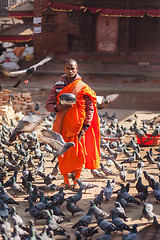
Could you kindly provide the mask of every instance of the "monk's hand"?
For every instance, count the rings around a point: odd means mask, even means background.
[[[78,136],[78,141],[82,141],[81,140],[84,136],[86,131],[82,129],[79,133]]]
[[[57,110],[60,111],[65,110],[63,109],[68,109],[73,106],[70,104],[62,104],[59,102],[57,106]]]

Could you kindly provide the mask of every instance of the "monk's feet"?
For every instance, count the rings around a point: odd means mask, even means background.
[[[59,188],[62,187],[65,189],[70,189],[71,187],[71,186],[65,183],[61,183],[59,186]]]

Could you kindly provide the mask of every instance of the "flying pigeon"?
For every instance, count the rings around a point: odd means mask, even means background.
[[[9,142],[11,143],[16,140],[17,136],[21,134],[22,133],[28,132],[32,132],[42,121],[43,119],[42,115],[38,115],[30,114],[31,115],[27,115],[22,118],[19,122],[17,126],[12,132],[10,136]]]
[[[29,79],[37,69],[37,67],[41,66],[51,60],[53,58],[50,56],[45,57],[43,60],[42,60],[36,64],[29,67],[29,68],[22,70],[10,72],[8,71],[3,71],[3,74],[8,77],[20,77],[19,79],[14,86],[14,88],[18,87],[19,86],[21,82],[25,80],[25,81]]]
[[[65,142],[61,134],[45,129],[43,129],[39,131],[41,132],[37,132],[38,137],[41,141],[46,143],[50,145],[54,151],[54,157],[52,161],[52,164],[56,158],[57,157],[61,155],[67,151],[70,147],[75,146],[75,143],[73,142]]]

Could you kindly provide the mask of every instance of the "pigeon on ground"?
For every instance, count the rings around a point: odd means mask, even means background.
[[[105,201],[109,201],[113,192],[113,190],[110,183],[110,181],[108,178],[107,184],[104,188],[103,190],[104,190]]]
[[[142,177],[139,177],[137,182],[136,185],[136,189],[138,192],[139,193],[143,191],[145,186],[143,185],[142,181]]]
[[[126,182],[126,178],[127,174],[125,170],[125,168],[126,167],[122,166],[122,169],[119,173],[120,178],[122,182]]]
[[[103,230],[105,232],[109,232],[117,230],[118,229],[114,226],[116,225],[114,225],[110,222],[106,220],[103,219],[103,217],[98,217],[97,219],[98,225],[102,231]]]
[[[12,224],[12,225],[16,224],[20,227],[25,231],[28,231],[28,227],[27,226],[24,222],[22,218],[21,218],[19,214],[16,213],[16,208],[14,207],[11,208],[10,216],[10,220]]]
[[[156,215],[157,214],[153,213],[153,206],[150,202],[148,203],[143,203],[142,213],[143,217],[147,219],[149,223],[150,220],[153,220],[153,217],[156,217]]]
[[[104,195],[104,191],[103,188],[100,192],[93,200],[96,206],[101,206],[101,205],[103,201]]]
[[[100,172],[96,169],[91,169],[91,174],[92,174],[94,178],[105,178],[105,176]]]
[[[129,226],[122,221],[124,220],[120,220],[122,219],[116,215],[113,209],[110,211],[112,215],[112,223],[116,226],[118,230],[122,231],[125,230],[130,231],[131,230]]]
[[[160,239],[160,224],[157,222],[156,217],[153,217],[153,221],[154,219],[153,223],[145,227],[138,232],[136,237],[135,240],[144,240],[142,239],[149,240],[156,240]]]
[[[53,168],[51,174],[52,175],[56,177],[59,172],[58,160],[57,162]]]
[[[0,192],[0,197],[4,203],[8,204],[12,204],[19,205],[19,202],[15,201],[7,192],[6,189],[5,191],[3,187],[0,187],[1,193]]]
[[[67,239],[70,239],[70,235],[66,234],[66,230],[55,221],[52,217],[53,216],[47,215],[47,217],[46,224],[48,228],[47,227],[47,232],[48,234],[53,231],[54,235],[58,235],[63,236]]]
[[[154,159],[153,160],[153,155],[152,157],[149,151],[147,151],[145,156],[142,158],[148,159],[146,160],[150,163],[148,164],[155,164],[156,163]]]
[[[72,226],[73,229],[77,229],[79,226],[83,226],[88,227],[88,226],[91,222],[93,218],[93,209],[89,209],[87,213],[80,218],[79,221]]]
[[[0,198],[0,217],[4,220],[8,219],[9,215],[9,208]]]
[[[17,136],[21,134],[22,133],[27,132],[31,132],[38,126],[39,126],[42,121],[43,121],[44,117],[40,115],[38,115],[30,114],[25,116],[19,121],[17,126],[15,127],[10,136],[9,142],[11,143],[16,140]]]
[[[90,207],[90,209],[93,209],[93,214],[96,218],[100,217],[107,218],[109,217],[109,214],[104,211],[96,206],[93,200],[91,200],[89,201]]]
[[[39,176],[43,178],[44,182],[46,185],[50,185],[54,179],[55,181],[56,179],[56,178],[50,174],[47,174],[39,171],[37,172]]]
[[[138,231],[137,230],[138,224],[133,224],[133,226],[129,233],[127,233],[123,234],[122,240],[136,240],[137,235]]]
[[[99,230],[98,230],[97,226],[91,227],[83,227],[81,226],[76,229],[80,232],[80,233],[85,239],[89,238],[93,238],[91,237],[96,234],[96,232],[97,234]]]
[[[82,181],[78,179],[76,179],[77,184],[78,182],[79,187],[82,187],[86,192],[86,190],[91,188],[98,187],[97,185],[93,184],[83,181]]]
[[[81,200],[82,196],[82,192],[83,188],[81,186],[78,191],[78,192],[73,195],[68,197],[68,198],[72,203],[77,204],[78,201]]]
[[[102,162],[100,163],[101,169],[106,176],[113,175],[115,176],[116,174],[106,166],[104,166],[104,164]]]
[[[119,196],[123,198],[129,203],[134,203],[138,205],[140,205],[139,201],[138,201],[131,196],[127,191],[125,187],[121,184],[121,191],[119,195],[121,195]]]
[[[129,157],[130,158],[123,160],[125,161],[120,162],[122,163],[120,164],[129,163],[131,167],[132,163],[136,160],[136,154],[137,153],[133,152],[133,155]]]
[[[123,167],[124,166],[120,164],[115,160],[113,159],[112,161],[114,162],[115,166],[118,171],[121,171]]]
[[[60,156],[64,153],[71,147],[75,146],[75,143],[73,142],[65,142],[61,134],[57,133],[53,131],[45,130],[47,129],[43,129],[38,132],[37,134],[38,138],[43,142],[44,142],[50,145],[54,151],[54,157],[52,161],[52,164],[56,158],[56,157]]]
[[[114,203],[115,207],[114,211],[117,216],[121,218],[125,221],[127,221],[127,217],[124,209],[120,203],[121,202],[116,202]]]
[[[134,197],[140,199],[141,203],[143,200],[145,203],[145,201],[149,195],[148,190],[148,186],[144,186],[144,188],[142,192],[139,193]]]
[[[11,188],[14,193],[14,197],[16,197],[18,193],[24,193],[24,191],[22,187],[18,184],[17,183],[15,180],[15,177],[11,177],[12,182],[11,183]]]
[[[66,207],[68,211],[72,214],[73,217],[75,213],[80,212],[84,212],[84,210],[80,208],[76,205],[74,203],[70,203],[72,202],[68,199],[66,199],[67,202]]]
[[[153,192],[155,198],[159,203],[160,201],[160,186],[159,182],[156,182]]]

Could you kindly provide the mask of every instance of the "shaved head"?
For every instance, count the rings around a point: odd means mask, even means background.
[[[73,59],[69,58],[71,59],[66,59],[65,61],[65,65],[68,63],[77,67],[77,61]]]

